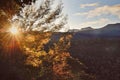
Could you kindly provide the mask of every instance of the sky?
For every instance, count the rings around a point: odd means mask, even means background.
[[[108,24],[111,24],[120,23],[120,0],[62,0],[64,6],[63,13],[68,15],[68,23],[70,27],[70,29],[79,29],[87,27],[97,28],[101,28]]]
[[[95,28],[96,29],[101,28],[107,25],[107,24],[111,24],[120,23],[120,0],[62,0],[62,1],[63,3],[64,8],[63,9],[63,13],[67,15],[68,15],[68,24],[70,29],[79,29],[89,27]],[[61,1],[61,0],[55,0],[55,5],[57,5],[57,3]],[[37,0],[40,1],[42,0]]]

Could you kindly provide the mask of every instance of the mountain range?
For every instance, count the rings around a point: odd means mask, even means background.
[[[82,37],[86,38],[93,37],[120,37],[120,23],[115,23],[117,24],[109,24],[103,27],[98,29],[94,29],[90,27],[79,29],[72,29],[67,32],[74,33],[74,36],[73,37],[81,38]]]

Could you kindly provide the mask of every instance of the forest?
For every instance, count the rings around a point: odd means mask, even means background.
[[[68,16],[62,12],[64,7],[62,2],[61,1],[57,4],[52,0],[41,0],[41,4],[38,6],[38,0],[10,0],[12,1],[4,0],[0,0],[0,80],[119,80],[120,78],[120,68],[119,70],[120,62],[120,54],[119,56],[120,48],[120,38],[118,37],[91,37],[87,34],[88,38],[85,37],[81,35],[74,36],[78,33],[76,32],[59,32],[62,30],[67,31],[69,27],[68,28],[67,22],[68,24]]]
[[[23,2],[16,0],[11,0],[10,2],[7,0],[1,0],[0,3],[0,80],[81,80],[91,80],[95,79],[94,75],[88,74],[85,70],[88,68],[76,58],[73,58],[70,54],[68,50],[70,47],[71,42],[70,42],[72,35],[69,34],[65,35],[64,34],[60,36],[60,38],[55,42],[51,44],[54,46],[50,46],[47,50],[46,52],[45,47],[45,46],[51,39],[51,37],[53,33],[59,31],[62,27],[63,29],[67,19],[65,15],[62,14],[62,10],[63,6],[62,3],[58,4],[55,10],[50,6],[52,5],[54,1],[50,0],[46,0],[42,2],[38,9],[35,9],[35,1],[29,0],[24,0]],[[54,22],[57,21],[58,19],[58,22]]]

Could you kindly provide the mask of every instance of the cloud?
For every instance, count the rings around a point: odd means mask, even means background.
[[[119,5],[115,5],[111,6],[106,5],[101,7],[98,7],[94,9],[87,12],[79,13],[74,14],[76,15],[83,16],[87,16],[87,18],[92,18],[98,16],[111,14],[112,15],[118,16],[120,19],[120,3]]]
[[[101,19],[95,21],[91,21],[85,22],[79,25],[81,29],[82,28],[89,27],[95,28],[99,28],[103,27],[108,24],[112,22],[111,20],[105,18],[101,18]]]
[[[82,4],[81,3],[80,8],[91,7],[98,6],[100,4],[96,3],[93,3],[89,4]]]

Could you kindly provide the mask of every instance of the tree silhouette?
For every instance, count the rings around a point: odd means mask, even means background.
[[[20,1],[22,0],[9,0],[11,1],[5,0],[0,0],[0,28],[7,28],[10,24],[10,20],[13,16],[14,15],[19,12],[19,11],[23,4],[30,4],[30,3],[32,0],[23,0],[23,2]],[[34,1],[36,0],[33,0]]]
[[[23,6],[23,4],[31,4],[31,2],[35,2],[37,0],[14,0],[18,5]]]
[[[15,25],[17,22],[17,26],[21,29],[25,31],[38,31],[42,32],[51,31],[55,32],[61,30],[59,29],[63,28],[66,23],[66,18],[67,20],[66,16],[63,15],[62,12],[63,7],[62,2],[58,4],[55,8],[53,6],[54,0],[44,0],[39,7],[35,5],[38,4],[33,2],[31,4],[25,5],[24,6],[22,9],[19,13],[20,14],[15,15],[12,20],[12,21]]]

